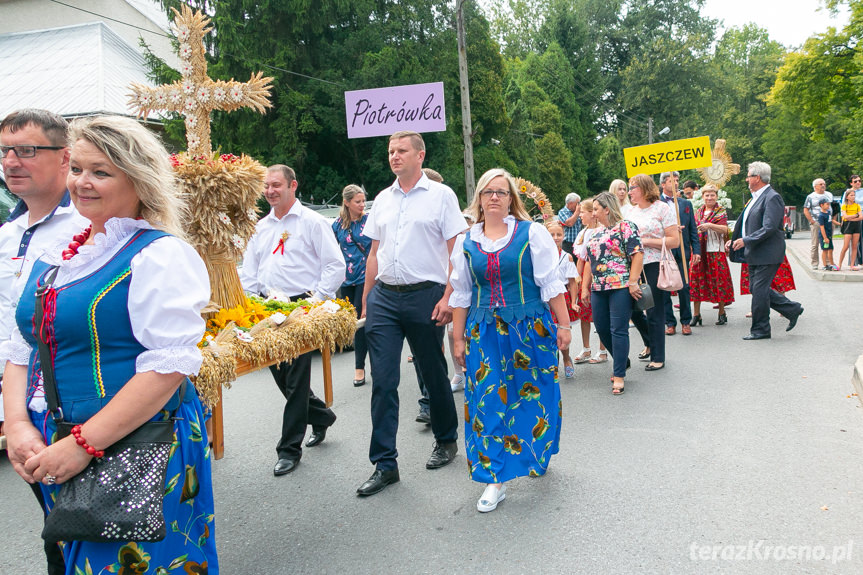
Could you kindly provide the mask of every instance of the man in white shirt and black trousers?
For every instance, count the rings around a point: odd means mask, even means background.
[[[246,292],[265,296],[278,295],[292,300],[305,299],[316,301],[332,298],[344,280],[346,267],[341,251],[329,224],[323,216],[303,206],[295,197],[298,184],[294,170],[283,164],[268,167],[265,183],[265,198],[272,207],[271,212],[258,222],[256,232],[246,248],[240,278]],[[311,352],[295,358],[291,363],[284,362],[270,368],[276,383],[286,399],[280,440],[277,446],[278,461],[274,467],[274,475],[279,476],[292,472],[297,466],[302,454],[302,442],[309,424],[313,431],[305,446],[312,447],[323,442],[328,428],[336,421],[336,415],[310,390],[311,370]]]
[[[367,261],[363,308],[366,316],[366,334],[370,357],[373,384],[371,405],[372,431],[369,456],[376,468],[372,476],[356,490],[359,496],[373,495],[399,480],[396,443],[398,425],[400,360],[405,337],[409,341],[417,368],[421,371],[429,395],[431,426],[436,442],[426,467],[434,470],[452,462],[456,455],[459,423],[447,374],[447,365],[441,346],[444,326],[451,320],[452,312],[447,303],[452,289],[448,284],[450,255],[455,239],[466,227],[455,193],[447,186],[430,180],[422,171],[426,145],[419,133],[398,131],[390,137],[388,151],[390,167],[398,179],[377,195],[363,232],[373,240]]]

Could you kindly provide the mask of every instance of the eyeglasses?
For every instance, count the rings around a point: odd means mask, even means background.
[[[64,146],[46,146],[27,145],[23,146],[0,146],[0,158],[6,158],[10,151],[14,151],[18,159],[35,157],[36,151],[44,149],[49,150],[59,150],[64,149]]]
[[[509,190],[495,190],[488,189],[481,191],[481,195],[486,198],[491,198],[492,196],[501,197],[501,198],[506,197],[510,194]]]
[[[629,189],[629,191],[633,191],[641,188],[638,187],[640,186],[630,186]]]

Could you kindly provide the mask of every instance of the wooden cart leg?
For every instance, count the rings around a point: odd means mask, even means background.
[[[331,368],[331,352],[329,347],[325,344],[321,350],[324,385],[325,404],[327,407],[331,407],[333,403],[332,371]]]
[[[218,403],[213,407],[211,421],[212,421],[213,433],[211,438],[213,447],[212,448],[213,456],[215,460],[221,459],[224,455],[224,431],[223,426],[222,395],[222,388],[220,385],[218,392]]]

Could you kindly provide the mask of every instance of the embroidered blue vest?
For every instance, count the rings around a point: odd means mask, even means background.
[[[536,316],[549,308],[541,299],[541,289],[535,284],[533,265],[529,245],[529,229],[532,222],[517,220],[511,238],[505,246],[494,252],[485,252],[478,242],[471,240],[468,233],[463,245],[473,281],[471,306],[468,316],[469,322],[493,322],[496,314],[505,321]]]
[[[91,274],[55,289],[56,296],[53,332],[56,343],[52,348],[56,383],[65,420],[77,423],[84,422],[101,409],[136,374],[136,358],[146,350],[134,337],[128,307],[128,294],[132,276],[131,261],[145,246],[168,234],[158,230],[140,230],[134,234],[113,258]],[[36,287],[43,284],[50,266],[39,260],[34,266],[16,310],[16,320],[23,337],[33,349],[30,359],[28,382],[33,386],[40,364],[34,317]],[[178,404],[178,391],[164,408],[172,411]],[[193,386],[187,384],[185,400],[190,399],[189,391]]]

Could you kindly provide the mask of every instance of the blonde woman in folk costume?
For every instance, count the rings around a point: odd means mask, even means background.
[[[549,233],[541,224],[532,223],[520,200],[512,175],[498,168],[486,172],[477,182],[477,192],[469,209],[477,221],[465,235],[457,238],[451,257],[453,268],[451,282],[454,289],[449,301],[454,310],[455,355],[467,368],[467,385],[465,391],[465,431],[466,455],[472,479],[486,485],[476,507],[481,512],[493,511],[506,495],[506,482],[518,477],[543,475],[553,454],[557,453],[560,434],[561,410],[556,350],[569,348],[571,327],[564,297],[565,287],[557,272],[558,251]],[[561,322],[555,327],[548,305]]]

